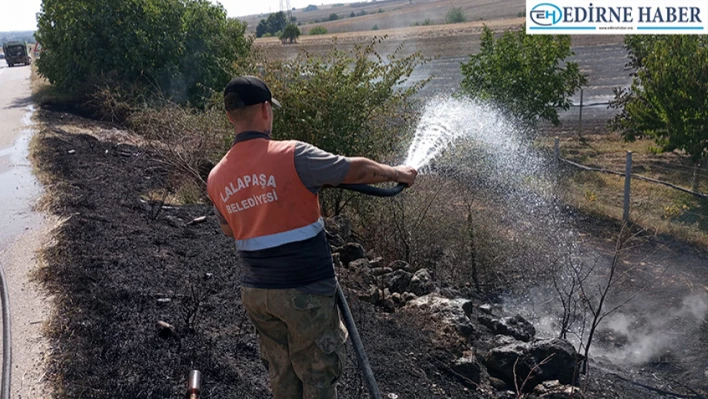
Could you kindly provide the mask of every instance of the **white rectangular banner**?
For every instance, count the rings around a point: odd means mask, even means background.
[[[547,3],[542,0],[526,0],[526,34],[564,34],[585,35],[608,34],[618,35],[631,34],[708,34],[708,0],[609,0],[592,1],[570,0],[551,0]]]

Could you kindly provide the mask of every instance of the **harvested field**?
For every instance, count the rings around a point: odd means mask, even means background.
[[[383,30],[409,27],[417,23],[422,24],[427,20],[434,25],[444,24],[447,12],[453,8],[461,8],[468,21],[478,21],[518,17],[525,10],[525,2],[517,0],[500,2],[480,0],[391,0],[372,3],[352,3],[334,7],[325,5],[315,11],[305,12],[300,9],[294,11],[293,15],[301,25],[300,29],[306,32],[314,26],[323,26],[333,33],[364,31],[371,30],[374,25]],[[259,20],[267,17],[267,14],[262,14],[238,18],[248,23],[250,33],[254,32]],[[338,14],[338,20],[329,21],[330,14]],[[352,11],[357,16],[351,17]]]

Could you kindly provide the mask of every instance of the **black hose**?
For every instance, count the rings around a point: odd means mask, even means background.
[[[345,189],[362,193],[368,195],[380,197],[391,197],[399,194],[406,188],[406,184],[401,183],[396,186],[392,188],[382,188],[368,185],[364,184],[340,184],[339,186],[333,187],[336,188]]]
[[[362,342],[341,287],[337,284],[337,303],[341,312],[353,346],[360,367],[371,399],[381,399],[381,395]],[[401,183],[393,188],[386,189],[363,184],[342,184],[333,188],[345,189],[379,197],[391,197],[400,194],[407,185]]]
[[[343,317],[345,324],[350,336],[351,341],[366,383],[370,398],[373,399],[381,399],[381,394],[378,387],[372,370],[370,365],[360,337],[341,287],[337,283],[337,303]]]
[[[2,376],[0,390],[0,399],[10,399],[12,353],[11,328],[10,313],[9,294],[4,271],[4,267],[0,266],[0,291],[2,302],[3,345],[3,357]]]

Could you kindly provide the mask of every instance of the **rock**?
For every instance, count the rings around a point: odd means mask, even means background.
[[[476,335],[477,331],[477,330],[473,324],[469,322],[461,321],[457,324],[457,328],[461,335],[465,337],[471,337]]]
[[[412,272],[412,267],[407,263],[401,260],[397,260],[391,263],[390,263],[388,267],[389,267],[393,270],[402,270],[410,272]]]
[[[395,312],[395,308],[396,308],[394,300],[390,297],[389,297],[384,301],[383,306],[384,311],[391,313]]]
[[[403,270],[397,270],[393,272],[382,276],[382,279],[385,285],[389,288],[391,292],[402,293],[406,292],[411,282],[413,275],[410,273]]]
[[[492,306],[488,304],[484,304],[479,306],[480,311],[490,315],[492,314]]]
[[[465,301],[467,302],[463,303],[462,308],[466,316],[471,318],[475,308],[474,303],[473,301]]]
[[[349,243],[339,248],[340,257],[343,264],[347,265],[352,261],[364,258],[365,260],[365,252],[363,248],[360,244],[356,243]]]
[[[402,296],[404,302],[408,302],[412,300],[414,300],[418,297],[414,294],[409,292],[404,292]]]
[[[581,390],[577,387],[570,385],[563,385],[557,379],[552,381],[546,381],[538,385],[534,388],[533,393],[539,397],[539,399],[583,399],[584,396]]]
[[[338,235],[327,232],[326,233],[327,240],[330,245],[335,247],[339,247],[343,246],[346,242]]]
[[[494,318],[488,315],[479,315],[478,319],[481,324],[487,327],[495,334],[507,335],[522,341],[529,342],[535,335],[535,329],[532,324],[525,320],[522,316],[518,315],[511,317],[506,317],[499,319]]]
[[[397,306],[399,306],[403,303],[403,299],[400,293],[396,292],[394,292],[391,296],[391,298]]]
[[[423,296],[431,293],[435,290],[435,286],[429,273],[427,269],[420,269],[414,273],[409,286],[409,291],[419,296]]]
[[[474,356],[468,356],[457,359],[450,368],[462,378],[463,383],[476,387],[481,381],[482,368]],[[474,384],[468,384],[471,380]]]
[[[363,258],[352,261],[348,264],[348,268],[354,270],[364,270],[369,271],[369,262],[367,259]]]
[[[429,318],[439,331],[452,331],[456,330],[463,338],[468,338],[471,334],[475,334],[476,330],[462,310],[463,299],[452,299],[445,298],[436,293],[430,294],[406,301],[405,309],[411,309],[423,313],[423,317]],[[404,293],[403,298],[410,297],[410,293]]]
[[[168,323],[163,321],[157,321],[156,325],[157,331],[158,329],[158,334],[161,338],[178,337],[175,327]]]
[[[325,228],[330,234],[338,236],[345,242],[349,240],[351,236],[351,224],[348,218],[342,215],[339,215],[332,218],[325,219]]]
[[[387,267],[382,267],[384,268],[379,267],[377,268],[372,268],[371,270],[371,274],[374,276],[380,276],[386,274],[392,273],[394,271],[393,270]]]
[[[517,381],[520,386],[528,375],[528,380],[524,388],[524,392],[530,392],[537,385],[545,381],[559,380],[561,384],[574,384],[577,380],[577,353],[572,345],[567,340],[553,339],[538,340],[532,343],[516,343],[492,349],[488,354],[485,362],[490,375],[500,378],[512,386],[514,385],[514,370],[516,362],[516,371]],[[533,370],[535,366],[545,361],[546,363]]]
[[[371,286],[368,292],[364,294],[360,294],[359,297],[360,300],[368,302],[373,304],[377,304],[382,300],[383,296],[383,292],[378,288],[374,286]]]
[[[371,268],[375,268],[382,267],[383,258],[379,257],[376,257],[370,261],[370,266]]]
[[[495,347],[505,346],[507,345],[523,343],[520,341],[510,336],[504,335],[496,335],[492,340],[492,346]]]

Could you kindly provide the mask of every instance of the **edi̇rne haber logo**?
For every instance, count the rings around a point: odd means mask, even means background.
[[[552,3],[527,0],[526,34],[708,34],[708,0],[646,0],[642,1],[630,0],[604,0],[591,2],[579,0],[556,0]]]

